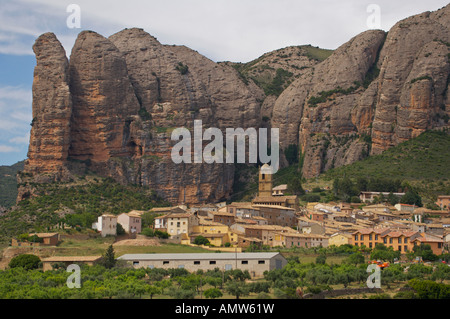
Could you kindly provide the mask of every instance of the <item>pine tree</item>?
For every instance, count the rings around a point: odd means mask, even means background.
[[[109,269],[115,266],[116,261],[115,258],[115,254],[114,249],[112,245],[110,245],[106,251],[103,257],[103,261],[105,268],[107,268]]]

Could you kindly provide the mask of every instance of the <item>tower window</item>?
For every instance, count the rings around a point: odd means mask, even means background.
[[[265,174],[262,174],[262,180],[266,179],[265,178]]]

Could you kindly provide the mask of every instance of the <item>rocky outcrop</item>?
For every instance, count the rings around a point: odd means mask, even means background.
[[[355,37],[339,48],[327,59],[303,75],[288,87],[276,101],[273,111],[272,126],[280,128],[281,149],[292,144],[300,145],[304,158],[303,165],[303,175],[308,178],[313,177],[328,169],[352,163],[371,154],[377,154],[388,148],[418,135],[426,130],[448,125],[449,36],[449,23],[450,5],[432,13],[429,12],[408,18],[398,23],[386,34],[382,31],[367,31]]]
[[[328,169],[352,163],[416,136],[425,130],[448,126],[449,110],[449,77],[450,5],[435,12],[428,12],[400,21],[388,32],[373,30],[359,34],[333,52],[308,46],[290,47],[271,52],[246,64],[226,62],[216,63],[187,47],[164,45],[142,29],[126,29],[106,38],[92,31],[81,32],[72,50],[69,64],[61,44],[52,33],[47,33],[38,38],[34,46],[37,62],[33,87],[33,118],[28,159],[24,170],[19,176],[19,200],[32,194],[32,189],[25,185],[25,181],[40,182],[62,180],[91,171],[102,176],[112,177],[120,183],[147,186],[172,203],[197,203],[221,200],[230,196],[235,173],[233,164],[175,164],[171,157],[171,149],[177,141],[171,141],[171,133],[177,126],[192,129],[194,120],[202,120],[203,127],[234,128],[280,128],[281,151],[293,144],[300,146],[304,177],[313,177]]]
[[[69,66],[65,51],[53,33],[45,33],[38,38],[33,47],[36,57],[36,66],[34,71],[33,92],[33,116],[28,155],[26,166],[27,172],[52,173],[59,173],[67,160],[70,137],[70,120],[72,113],[72,99],[69,87]]]
[[[175,127],[192,128],[195,119],[202,120],[204,127],[233,128],[259,127],[260,117],[260,104],[233,68],[225,65],[219,65],[186,47],[164,46],[143,30],[134,28],[121,31],[108,39],[92,31],[80,32],[72,51],[69,65],[66,61],[64,70],[51,70],[57,74],[44,76],[55,81],[63,75],[67,91],[67,116],[60,121],[65,128],[64,151],[57,154],[60,161],[53,166],[59,169],[64,168],[64,174],[53,175],[45,161],[35,161],[43,166],[34,168],[29,161],[21,175],[24,182],[39,180],[44,175],[59,180],[69,179],[73,174],[84,174],[87,170],[106,177],[111,177],[124,184],[136,184],[150,187],[162,197],[174,203],[197,203],[220,200],[229,196],[233,184],[234,166],[229,164],[175,164],[171,157],[171,151],[176,141],[171,141],[171,133]],[[32,136],[32,145],[42,143],[45,133],[38,125]],[[48,92],[48,87],[35,80],[34,93],[38,96]],[[32,194],[32,189],[22,186],[19,199]],[[35,99],[35,112],[41,116],[45,115],[40,107],[40,99]],[[36,68],[37,78],[43,75],[40,68]],[[62,48],[54,36],[55,46]],[[48,49],[47,54],[52,57],[52,50]],[[66,56],[63,49],[60,56]],[[35,151],[30,145],[30,153]]]
[[[448,105],[444,103],[447,93],[449,66],[448,58],[450,37],[450,5],[434,12],[426,12],[406,19],[399,22],[390,30],[379,59],[380,75],[377,81],[378,89],[375,117],[373,123],[372,138],[373,142],[372,153],[377,154],[390,147],[415,136],[426,130],[443,124],[437,115],[441,115],[448,112]]]

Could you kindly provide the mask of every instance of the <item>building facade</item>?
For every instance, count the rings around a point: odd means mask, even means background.
[[[226,270],[239,269],[243,271],[247,270],[252,277],[262,277],[265,271],[277,269],[281,269],[287,264],[287,260],[279,253],[203,253],[199,254],[126,254],[117,259],[127,261],[135,268],[161,268],[165,269],[176,268],[184,268],[190,272],[194,272],[198,270],[208,271],[217,268],[224,271]]]

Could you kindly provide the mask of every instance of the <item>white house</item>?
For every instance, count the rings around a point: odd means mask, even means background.
[[[107,235],[111,235],[116,236],[117,234],[117,216],[109,214],[104,214],[100,216],[99,215],[97,223],[93,223],[92,228],[97,230],[101,233],[102,237],[106,237]]]

